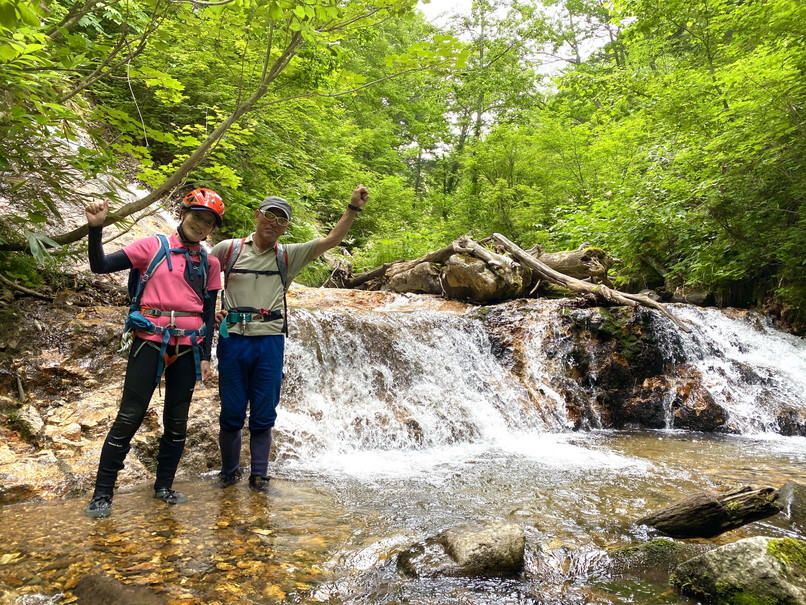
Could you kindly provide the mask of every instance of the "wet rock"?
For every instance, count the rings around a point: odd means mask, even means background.
[[[448,530],[435,537],[414,545],[399,555],[397,566],[399,572],[412,577],[463,576],[489,577],[515,575],[523,569],[525,541],[524,532],[519,526],[503,522],[495,522],[484,526],[464,526]]]
[[[609,553],[606,561],[602,567],[601,573],[607,577],[619,576],[640,577],[648,580],[655,579],[668,579],[669,574],[679,565],[714,548],[714,546],[707,544],[686,543],[667,539],[658,538],[636,546],[623,547]]]
[[[806,485],[790,481],[785,483],[781,487],[778,492],[777,504],[780,506],[782,514],[789,520],[794,528],[803,534],[806,534]]]
[[[75,602],[80,605],[97,605],[102,603],[106,605],[164,605],[166,601],[145,587],[128,585],[108,576],[102,575],[87,575],[82,578],[71,591],[79,599]]]
[[[782,409],[777,416],[777,422],[780,434],[787,436],[799,436],[806,437],[806,410],[790,408],[788,409]]]
[[[641,385],[636,387],[632,396],[623,405],[623,417],[626,423],[630,426],[659,429],[666,428],[668,419],[667,414],[669,406],[667,400],[671,384],[663,377],[652,377],[644,380]]]
[[[762,603],[766,605],[799,605],[806,602],[806,542],[790,538],[776,539],[765,537],[753,537],[717,548],[683,563],[677,567],[671,578],[671,584],[685,594],[704,601],[721,604],[748,603]]]
[[[706,432],[712,432],[724,428],[728,419],[727,411],[723,407],[716,403],[712,395],[702,386],[701,376],[697,373],[696,377],[683,377],[675,387],[674,398],[671,402],[670,407],[672,414],[672,426],[675,428]]]
[[[572,360],[567,374],[578,383],[577,390],[585,389],[594,397],[574,415],[582,419],[594,417],[600,419],[601,427],[624,428],[640,427],[661,428],[666,427],[667,393],[670,385],[666,378],[671,369],[683,359],[680,342],[665,343],[658,331],[654,316],[648,311],[619,308],[571,309],[562,316],[574,345],[567,357]],[[588,428],[583,421],[577,428]]]
[[[26,429],[32,436],[36,436],[43,430],[45,423],[36,407],[30,404],[25,404],[19,410],[19,421],[26,425]]]

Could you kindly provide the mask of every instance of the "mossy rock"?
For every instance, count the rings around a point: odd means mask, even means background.
[[[720,605],[801,605],[806,602],[806,542],[790,538],[778,539],[763,537],[747,538],[715,549],[681,564],[671,576],[671,584],[685,594],[709,603]]]

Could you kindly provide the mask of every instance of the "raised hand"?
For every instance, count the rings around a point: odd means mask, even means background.
[[[359,208],[363,207],[366,203],[368,199],[369,193],[367,188],[363,185],[358,185],[352,193],[350,203],[355,206]]]
[[[85,208],[85,212],[88,225],[92,227],[102,226],[108,214],[108,200],[105,199],[101,202],[90,202]]]

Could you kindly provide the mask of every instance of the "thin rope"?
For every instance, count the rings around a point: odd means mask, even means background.
[[[130,61],[127,61],[126,66],[126,74],[128,86],[130,90],[132,97],[134,103],[141,121],[141,125],[143,129],[143,133],[146,147],[149,147],[149,145],[146,128],[143,116],[141,112],[131,83],[130,74]]]

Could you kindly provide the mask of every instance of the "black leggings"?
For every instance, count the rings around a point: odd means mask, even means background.
[[[130,442],[143,420],[156,385],[156,373],[160,355],[158,349],[140,338],[135,338],[130,351],[119,412],[103,444],[96,481],[94,495],[112,495],[118,472],[124,468],[124,460],[130,449]],[[179,346],[180,355],[165,371],[165,396],[163,416],[164,433],[160,441],[154,489],[171,488],[185,444],[189,408],[196,382],[195,361],[191,346]],[[175,353],[175,347],[168,347],[168,355]]]

